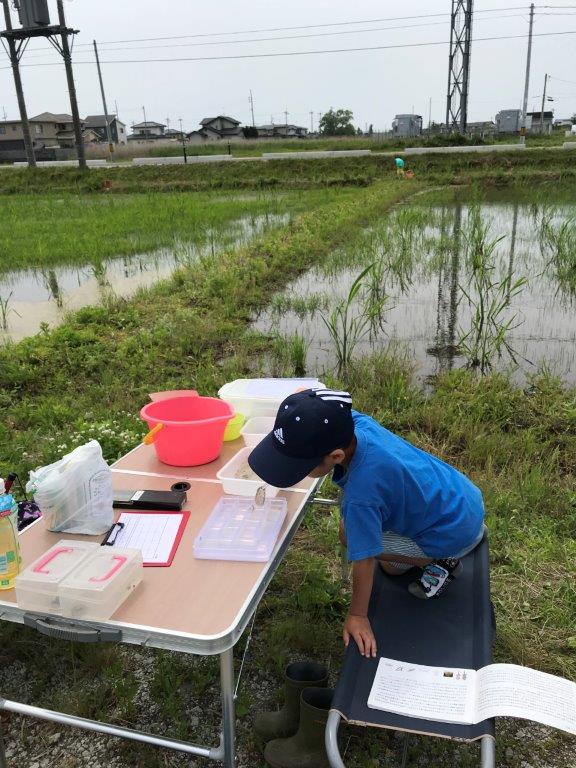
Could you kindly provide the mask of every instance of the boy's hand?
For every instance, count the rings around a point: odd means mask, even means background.
[[[373,633],[369,619],[366,617],[352,615],[348,615],[344,625],[343,634],[344,643],[347,648],[351,636],[357,644],[361,654],[366,657],[375,657],[377,653],[377,649],[375,637]]]

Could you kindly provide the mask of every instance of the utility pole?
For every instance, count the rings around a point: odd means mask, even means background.
[[[429,100],[429,111],[428,130],[430,134],[432,122],[432,97],[430,97]]]
[[[87,168],[81,124],[78,107],[72,67],[71,53],[68,38],[70,31],[66,26],[66,22],[63,5],[63,0],[57,0],[57,7],[60,26],[61,42],[61,52],[64,62],[66,73],[72,114],[73,120],[79,167],[84,170]]]
[[[254,105],[253,100],[252,90],[250,89],[249,101],[251,108],[252,122],[252,126],[255,127],[255,126]]]
[[[180,130],[181,137],[183,149],[184,164],[188,162],[186,149],[184,132],[183,131],[182,118],[179,118]]]
[[[287,110],[284,111],[285,119],[285,135],[287,139],[288,137],[288,114],[289,114]]]
[[[548,78],[548,74],[545,74],[544,87],[543,91],[541,111],[540,122],[540,133],[543,134],[544,132],[544,111],[546,99],[547,85]]]
[[[11,35],[13,31],[9,6],[9,0],[2,0],[5,20],[8,46],[20,114],[22,125],[22,129],[26,155],[29,167],[36,167],[36,162],[23,90],[19,64],[20,58],[24,51],[25,46],[24,41],[20,41],[17,46],[16,41]]]
[[[533,32],[534,14],[535,6],[533,2],[530,7],[530,12],[529,31],[527,57],[525,83],[522,116],[522,122],[520,130],[520,138],[519,143],[523,145],[525,144],[527,111],[530,75],[532,51]]]
[[[313,111],[310,111],[310,121],[311,133],[315,132],[314,131],[313,114],[314,114]]]
[[[147,130],[147,120],[146,115],[145,106],[142,106],[143,113],[144,119],[144,127],[145,133]]]
[[[114,145],[112,140],[110,120],[107,108],[105,93],[101,70],[96,40],[93,40],[93,44],[94,48],[97,67],[101,92],[103,106],[106,125],[106,133],[110,155],[112,155],[114,151]]]

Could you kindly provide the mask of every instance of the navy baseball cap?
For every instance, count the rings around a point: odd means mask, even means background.
[[[354,435],[354,427],[351,410],[353,401],[348,393],[323,389],[310,389],[290,395],[283,401],[278,410],[273,430],[253,449],[248,458],[249,465],[256,474],[268,484],[282,488],[293,486],[299,482],[321,463],[324,457],[334,450],[349,445]]]

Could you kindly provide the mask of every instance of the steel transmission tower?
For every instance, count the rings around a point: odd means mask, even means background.
[[[462,133],[466,132],[468,113],[468,100],[473,10],[473,0],[452,0],[451,25],[446,123],[448,132],[454,131]]]

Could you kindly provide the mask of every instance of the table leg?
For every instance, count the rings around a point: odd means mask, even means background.
[[[1,723],[0,726],[0,768],[9,768],[6,760],[5,752],[4,743],[2,732]]]
[[[235,743],[235,714],[234,691],[234,676],[233,649],[230,649],[220,654],[220,672],[222,704],[222,719],[223,735],[224,757],[224,768],[234,768],[236,764]]]

